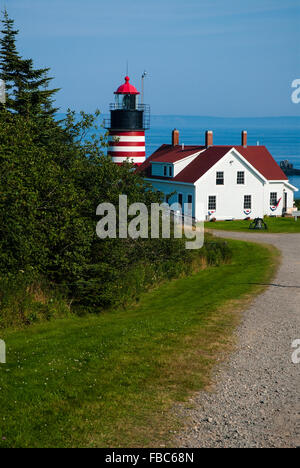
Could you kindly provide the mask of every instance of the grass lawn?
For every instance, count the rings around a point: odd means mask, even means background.
[[[296,222],[294,218],[281,218],[269,217],[264,219],[268,227],[268,231],[262,230],[250,230],[249,227],[251,221],[241,220],[228,221],[206,222],[204,227],[211,229],[218,229],[223,230],[234,231],[257,232],[263,233],[267,232],[274,233],[295,233],[300,232],[300,218]]]
[[[209,268],[189,277],[169,282],[143,296],[137,305],[127,309],[80,318],[63,319],[33,326],[26,329],[0,331],[0,337],[6,341],[8,363],[0,366],[0,447],[127,447],[156,446],[170,443],[170,429],[177,429],[178,422],[170,409],[175,402],[185,400],[192,391],[203,389],[209,382],[212,367],[232,346],[232,331],[237,324],[240,316],[239,311],[252,294],[264,288],[253,284],[268,282],[277,265],[277,252],[266,247],[237,241],[228,241],[234,252],[233,260],[230,264]]]

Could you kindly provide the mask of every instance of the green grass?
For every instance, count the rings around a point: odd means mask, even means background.
[[[170,409],[175,402],[185,400],[192,391],[199,390],[209,384],[212,366],[232,348],[232,331],[238,322],[240,310],[252,294],[263,288],[254,283],[267,283],[275,269],[277,251],[258,245],[236,241],[228,241],[234,253],[231,263],[216,267],[210,267],[191,276],[165,283],[161,287],[144,294],[136,306],[95,316],[55,320],[48,323],[38,324],[22,330],[3,330],[0,337],[6,341],[8,363],[0,366],[0,447],[129,447],[154,446],[170,443],[170,429],[177,428],[178,422]]]
[[[262,230],[250,230],[249,227],[251,221],[241,220],[228,221],[206,222],[204,227],[211,229],[216,229],[232,231],[255,232],[266,233],[264,232],[275,233],[295,233],[300,232],[300,218],[296,222],[294,218],[284,218],[266,217],[265,221],[268,227],[268,231]]]

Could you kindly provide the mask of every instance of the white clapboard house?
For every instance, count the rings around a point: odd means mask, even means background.
[[[148,158],[136,171],[143,173],[147,181],[151,183],[154,188],[165,194],[165,199],[169,204],[178,203],[183,207],[185,203],[190,214],[198,221],[214,218],[218,220],[262,217],[266,215],[273,215],[280,216],[284,213],[292,211],[294,203],[294,193],[299,190],[289,183],[288,179],[265,146],[247,146],[247,132],[243,130],[241,145],[235,146],[213,146],[213,134],[210,130],[206,132],[205,146],[186,146],[179,143],[179,130],[172,130],[172,144],[164,144]]]

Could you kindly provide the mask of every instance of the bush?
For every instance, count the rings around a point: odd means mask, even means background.
[[[52,120],[26,118],[1,110],[2,124],[0,128],[0,172],[1,180],[0,203],[0,274],[2,278],[0,288],[1,301],[0,324],[25,324],[55,316],[54,303],[59,315],[68,312],[64,302],[48,291],[44,300],[34,300],[38,289],[45,292],[45,284],[42,289],[35,278],[44,278],[45,283],[59,286],[81,312],[84,306],[88,310],[101,309],[125,304],[139,297],[141,292],[165,279],[175,278],[188,273],[201,264],[217,264],[226,259],[227,253],[218,242],[213,248],[207,245],[198,253],[185,250],[185,239],[99,239],[96,235],[96,207],[103,202],[110,202],[117,207],[120,193],[128,196],[128,203],[143,202],[149,209],[151,202],[161,202],[161,194],[153,191],[140,175],[136,174],[130,164],[116,165],[102,153],[106,144],[105,140],[94,137],[90,140],[83,139],[95,124],[99,114],[93,116],[82,114],[80,121],[75,121],[74,113],[69,113],[65,122],[57,123]]]
[[[54,318],[67,317],[70,313],[70,309],[67,305],[66,298],[55,285],[51,287],[43,280],[37,278],[33,271],[21,271],[15,275],[8,274],[4,277],[0,278],[0,328],[13,327],[17,327],[31,324],[36,322],[48,320]]]
[[[138,299],[141,294],[151,287],[156,286],[163,281],[186,276],[207,266],[216,266],[231,260],[231,251],[225,241],[211,241],[210,235],[201,250],[186,250],[184,239],[157,239],[133,241],[137,244],[134,249],[136,258],[130,256],[123,260],[122,267],[113,268],[108,263],[105,269],[103,263],[98,263],[99,267],[89,271],[90,275],[74,284],[73,292],[75,305],[80,304],[100,310],[114,306],[125,306]],[[173,255],[169,252],[173,249]]]

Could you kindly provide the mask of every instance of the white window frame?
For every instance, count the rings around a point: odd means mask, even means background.
[[[212,211],[210,210],[216,211],[217,207],[217,196],[215,195],[209,195],[208,198],[208,211]],[[215,201],[215,203],[214,201],[215,206],[214,208],[210,208],[210,198],[211,198],[214,197]]]
[[[244,210],[252,210],[252,194],[245,194],[243,197],[243,204]],[[246,197],[250,197],[250,206],[245,206],[246,201]]]
[[[224,171],[217,171],[216,174],[216,185],[225,185],[225,180]],[[222,180],[223,181],[222,183],[218,183],[218,180]],[[219,174],[222,174],[222,177],[218,177]]]
[[[270,192],[270,206],[273,206],[277,205],[278,199],[278,192]],[[273,199],[272,201],[272,195],[276,195],[275,203],[274,201]]]
[[[237,177],[236,182],[237,180],[237,185],[245,185],[245,171],[237,171]],[[239,176],[241,174],[243,174],[243,182],[238,181],[240,180],[239,177]]]

